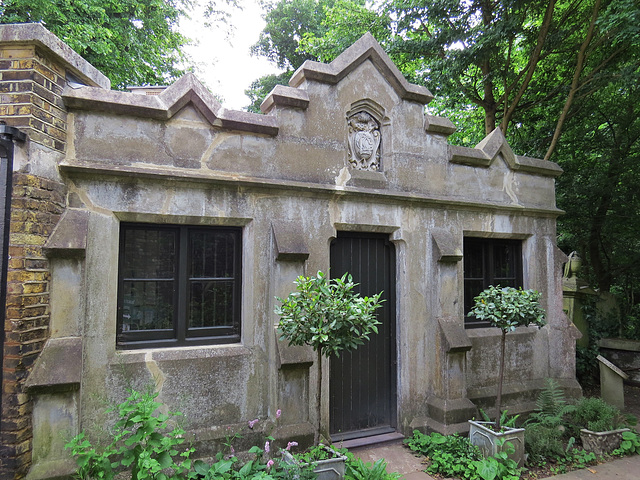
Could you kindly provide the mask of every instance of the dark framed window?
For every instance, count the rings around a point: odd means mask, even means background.
[[[465,328],[476,328],[489,326],[488,322],[481,321],[467,315],[474,305],[474,298],[490,285],[503,286],[522,287],[522,256],[520,240],[466,237],[463,244],[464,272],[464,296]]]
[[[134,348],[231,343],[240,342],[241,264],[241,228],[137,224],[121,223],[120,233],[117,336],[117,348]]]

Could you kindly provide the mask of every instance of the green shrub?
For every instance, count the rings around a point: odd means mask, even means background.
[[[405,442],[410,449],[425,456],[430,462],[426,472],[433,474],[440,474],[447,476],[466,478],[473,478],[466,473],[472,470],[471,462],[483,459],[479,449],[470,443],[468,439],[455,435],[444,436],[435,432],[427,436],[416,429],[412,438],[405,440]]]
[[[224,444],[229,450],[229,456],[219,452],[212,464],[199,460],[192,461],[190,457],[195,449],[184,447],[184,430],[179,427],[172,428],[169,423],[181,413],[160,414],[158,410],[161,404],[155,401],[158,395],[148,390],[144,393],[131,390],[127,400],[110,410],[117,410],[119,417],[115,424],[111,441],[107,447],[94,447],[82,432],[65,445],[76,459],[78,467],[76,474],[79,479],[112,480],[122,473],[127,473],[123,478],[134,480],[268,480],[296,478],[300,480],[312,480],[317,476],[307,467],[291,469],[282,465],[278,466],[276,461],[265,458],[269,444],[273,438],[269,437],[264,449],[254,446],[248,451],[254,458],[242,463],[233,455],[232,440],[241,437],[237,434],[228,436]]]
[[[632,420],[622,415],[619,409],[596,397],[589,398],[583,397],[576,403],[575,408],[570,415],[570,421],[573,435],[578,437],[582,427],[592,431],[608,431],[624,427]]]
[[[633,431],[627,431],[622,433],[622,441],[620,447],[612,452],[614,456],[615,455],[623,456],[624,455],[629,455],[640,454],[640,437],[637,432]]]

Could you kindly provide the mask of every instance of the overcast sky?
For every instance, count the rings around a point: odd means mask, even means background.
[[[196,75],[212,92],[224,98],[223,106],[232,109],[241,109],[250,103],[244,92],[254,80],[269,73],[278,73],[279,71],[273,64],[262,57],[250,57],[249,49],[258,39],[259,34],[264,25],[261,9],[255,0],[241,0],[242,10],[232,10],[230,24],[234,26],[234,30],[228,38],[225,27],[207,29],[202,26],[201,13],[193,12],[191,20],[181,21],[181,31],[188,37],[198,41],[197,45],[188,47],[187,52],[196,64]]]

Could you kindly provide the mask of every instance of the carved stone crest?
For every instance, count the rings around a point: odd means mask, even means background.
[[[348,140],[349,152],[349,161],[352,167],[360,170],[375,171],[380,170],[380,147],[381,139],[380,126],[374,117],[365,111],[361,111],[352,115],[348,118],[349,134]]]

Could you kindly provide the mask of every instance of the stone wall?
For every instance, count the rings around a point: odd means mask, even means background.
[[[260,419],[248,440],[271,432],[280,440],[312,441],[317,431],[329,434],[330,382],[325,374],[318,393],[315,380],[330,362],[317,362],[307,349],[292,351],[274,332],[276,296],[286,297],[296,276],[329,270],[332,242],[342,235],[384,235],[395,249],[393,309],[395,313],[394,364],[393,418],[388,423],[394,435],[410,434],[413,429],[464,432],[478,405],[489,405],[495,393],[495,352],[501,335],[492,328],[466,329],[464,319],[464,242],[466,237],[508,239],[521,245],[522,284],[542,291],[549,324],[540,330],[522,329],[510,337],[504,402],[512,412],[527,411],[548,376],[560,381],[569,392],[580,390],[574,378],[574,330],[563,313],[559,266],[564,255],[556,248],[554,179],[562,170],[552,162],[515,155],[498,129],[472,149],[448,144],[448,136],[456,130],[448,119],[423,114],[432,95],[425,87],[409,84],[375,40],[367,34],[329,65],[306,61],[287,87],[278,86],[263,103],[263,115],[224,109],[195,76],[189,73],[155,96],[112,91],[104,78],[41,26],[0,26],[0,51],[17,58],[0,58],[8,71],[2,82],[5,122],[22,127],[32,137],[16,156],[10,281],[3,393],[7,410],[5,477],[22,478],[30,465],[28,479],[37,480],[71,473],[74,467],[61,439],[84,429],[90,439],[101,439],[114,418],[104,407],[122,402],[128,389],[152,387],[168,410],[183,412],[199,455],[213,455],[230,432],[246,430],[247,420]],[[125,334],[120,262],[122,224],[185,231],[194,228],[241,231],[239,308],[240,339],[221,341],[128,344],[118,339]],[[321,416],[309,403],[322,392]]]

